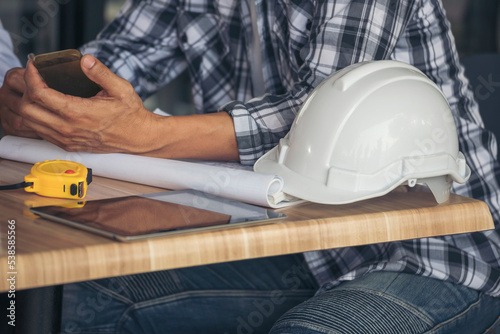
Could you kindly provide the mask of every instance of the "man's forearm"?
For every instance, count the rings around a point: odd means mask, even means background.
[[[225,112],[198,115],[178,116],[171,116],[167,117],[161,116],[155,117],[150,133],[146,134],[148,138],[145,142],[145,150],[139,154],[150,156],[174,159],[199,159],[212,160],[235,161],[239,161],[239,155],[232,118]]]

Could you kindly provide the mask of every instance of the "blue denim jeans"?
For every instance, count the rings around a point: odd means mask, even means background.
[[[62,333],[141,333],[150,334],[159,333],[200,334],[267,333],[274,323],[283,313],[314,295],[318,287],[314,279],[308,270],[301,255],[292,255],[209,265],[120,277],[66,285],[63,294]]]
[[[443,281],[403,273],[385,272],[374,272],[356,280],[347,282],[318,295],[290,310],[276,322],[270,334],[349,334],[374,333],[387,334],[420,333],[451,334],[500,333],[500,298],[493,298],[471,289]]]
[[[63,333],[172,333],[187,334],[192,333],[249,334],[268,333],[273,326],[271,333],[311,334],[326,333],[398,333],[483,333],[489,328],[488,334],[496,333],[492,326],[500,313],[500,299],[492,298],[473,290],[441,281],[400,273],[373,273],[351,282],[344,283],[326,292],[313,296],[318,287],[300,255],[292,255],[218,264],[120,277],[67,285],[64,289],[63,318],[61,328]]]

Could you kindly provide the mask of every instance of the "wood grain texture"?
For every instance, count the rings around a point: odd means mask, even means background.
[[[29,212],[28,207],[61,203],[68,200],[46,198],[20,190],[0,192],[0,269],[5,277],[8,273],[7,232],[8,220],[14,220],[16,231],[16,290],[114,276],[228,261],[332,248],[484,230],[493,228],[493,222],[487,205],[483,202],[452,194],[448,202],[438,205],[430,193],[422,192],[394,192],[382,197],[346,205],[324,205],[309,203],[279,210],[289,216],[285,219],[261,225],[222,229],[159,238],[129,243],[121,243],[39,218]],[[87,193],[87,200],[156,192],[165,190],[152,187],[95,177]],[[0,185],[20,182],[29,171],[30,165],[0,159]],[[8,282],[3,278],[0,282],[0,291],[8,291]]]

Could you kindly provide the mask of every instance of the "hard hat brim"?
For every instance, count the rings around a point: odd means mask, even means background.
[[[363,190],[357,189],[353,191],[354,186],[348,191],[323,184],[302,175],[288,168],[285,164],[279,163],[279,146],[276,146],[264,155],[255,163],[254,168],[256,172],[279,175],[284,181],[284,186],[283,191],[288,194],[298,198],[317,203],[326,204],[345,204],[385,195],[399,186],[405,184],[410,180],[422,183],[429,183],[431,179],[442,178],[441,182],[434,182],[433,186],[429,187],[439,204],[440,203],[447,200],[449,192],[451,184],[445,181],[447,177],[455,182],[462,183],[466,182],[470,175],[470,169],[465,163],[465,159],[462,153],[459,153],[458,160],[463,161],[461,171],[458,163],[451,157],[438,157],[442,163],[444,159],[449,160],[446,167],[441,163],[442,169],[437,173],[431,169],[425,172],[410,173],[405,172],[404,161],[401,161],[402,165],[402,173],[391,182],[386,184],[375,191],[373,189]],[[428,159],[436,160],[435,156]],[[426,161],[432,164],[432,160]]]

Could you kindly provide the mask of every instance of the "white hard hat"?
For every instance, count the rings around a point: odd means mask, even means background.
[[[458,142],[455,124],[446,98],[434,83],[415,67],[397,61],[385,60],[354,64],[330,76],[314,89],[303,105],[289,132],[278,145],[259,159],[254,166],[254,171],[280,175],[284,180],[284,192],[296,197],[317,203],[342,204],[384,195],[403,183],[413,187],[417,183],[426,183],[439,203],[448,200],[452,181],[463,183],[470,177],[470,170],[463,155],[458,149]]]

